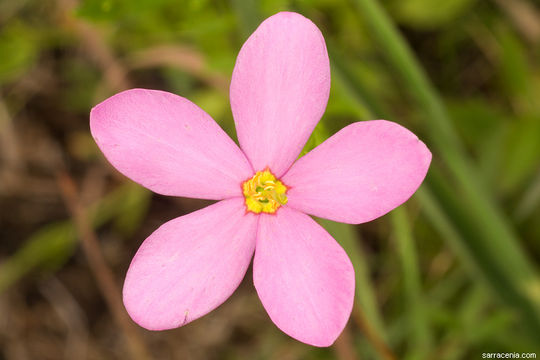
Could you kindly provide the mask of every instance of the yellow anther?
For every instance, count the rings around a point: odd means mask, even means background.
[[[247,209],[255,213],[259,213],[263,212],[268,213],[275,213],[280,206],[287,203],[287,198],[286,194],[287,188],[281,181],[277,180],[273,174],[268,170],[258,172],[250,179],[243,183],[243,192]]]

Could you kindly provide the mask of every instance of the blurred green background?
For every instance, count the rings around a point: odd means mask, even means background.
[[[540,115],[540,4],[532,0],[266,0],[262,1],[156,0],[0,0],[0,359],[480,359],[484,352],[540,353]],[[409,202],[382,218],[355,227],[320,220],[346,250],[355,265],[357,281],[355,308],[345,332],[331,348],[317,349],[298,342],[281,333],[268,318],[253,289],[250,270],[237,292],[218,310],[182,328],[164,332],[148,332],[133,325],[118,306],[119,289],[132,256],[144,238],[163,222],[208,205],[205,201],[163,197],[151,193],[122,177],[106,162],[90,136],[88,118],[90,108],[107,97],[129,87],[142,87],[165,90],[187,97],[206,111],[235,139],[234,126],[228,100],[228,86],[237,53],[245,40],[263,19],[283,9],[300,12],[318,25],[326,39],[332,66],[332,88],[327,111],[305,148],[306,152],[344,126],[355,121],[382,118],[398,122],[416,133],[434,153],[427,180]]]

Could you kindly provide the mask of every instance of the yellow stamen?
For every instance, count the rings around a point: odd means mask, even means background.
[[[252,178],[243,183],[243,192],[245,199],[247,210],[258,214],[262,212],[267,213],[275,213],[280,206],[286,204],[288,200],[286,195],[287,187],[280,181],[267,169],[267,170],[257,172]]]

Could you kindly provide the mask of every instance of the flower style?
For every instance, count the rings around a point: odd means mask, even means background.
[[[296,13],[281,12],[265,20],[243,45],[236,62],[230,88],[230,98],[240,149],[211,117],[187,99],[163,91],[132,89],[115,95],[93,108],[90,115],[91,132],[98,146],[112,165],[127,177],[159,194],[218,200],[215,204],[165,223],[144,241],[132,261],[124,283],[123,296],[126,309],[136,323],[149,330],[163,330],[182,326],[206,314],[224,302],[240,284],[253,257],[253,280],[259,297],[270,318],[281,330],[297,340],[316,346],[330,346],[345,327],[352,309],[355,289],[354,270],[345,252],[332,237],[307,214],[351,224],[363,223],[383,215],[407,200],[423,181],[431,160],[431,153],[415,135],[400,125],[384,120],[358,122],[345,127],[299,160],[295,161],[325,109],[330,89],[329,61],[323,36],[311,21]]]

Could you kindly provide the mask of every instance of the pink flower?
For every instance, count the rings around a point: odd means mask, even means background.
[[[305,156],[294,162],[325,110],[330,88],[330,69],[324,38],[314,23],[298,14],[283,12],[266,19],[246,42],[239,53],[231,80],[230,97],[240,148],[233,142],[210,116],[187,99],[162,91],[134,89],[117,94],[93,108],[90,117],[91,132],[97,144],[114,167],[131,179],[159,194],[218,200],[215,204],[165,223],[143,242],[129,267],[123,290],[125,308],[136,323],[149,330],[163,330],[182,326],[206,314],[224,302],[239,285],[253,257],[254,284],[263,305],[272,320],[281,330],[297,340],[316,346],[330,346],[345,327],[352,310],[355,284],[353,267],[345,252],[327,232],[306,214],[352,224],[367,222],[385,214],[407,200],[424,180],[432,155],[415,135],[398,124],[382,120],[359,122],[347,126]]]

